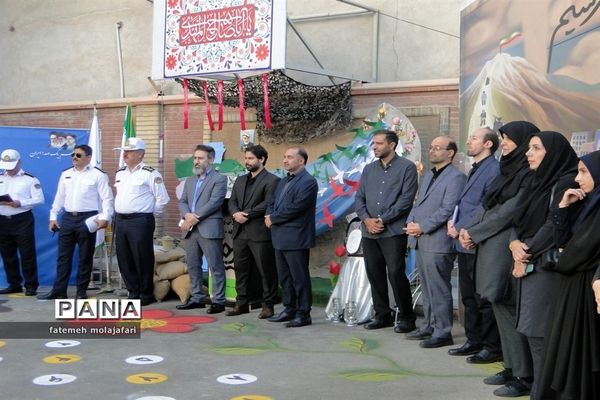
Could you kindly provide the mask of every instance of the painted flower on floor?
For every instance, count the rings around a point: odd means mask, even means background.
[[[150,310],[142,310],[142,314],[141,327],[142,331],[147,330],[163,333],[185,333],[193,331],[197,329],[196,324],[206,324],[215,322],[217,319],[213,317],[196,315],[188,316],[183,315],[181,316],[175,315],[172,311],[156,309],[152,309]]]

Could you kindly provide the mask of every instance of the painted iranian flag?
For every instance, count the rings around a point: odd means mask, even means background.
[[[127,105],[123,129],[121,147],[125,147],[127,143],[129,138],[136,137],[135,127],[133,122],[132,113],[132,109],[131,105]],[[124,166],[123,154],[123,150],[120,150],[119,165],[120,168]]]

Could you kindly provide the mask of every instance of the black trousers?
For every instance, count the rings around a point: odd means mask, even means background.
[[[74,215],[67,213],[63,213],[59,234],[59,244],[57,262],[57,274],[52,291],[67,296],[67,290],[72,268],[73,255],[77,245],[79,253],[79,258],[77,278],[77,293],[85,293],[90,282],[93,263],[93,258],[95,246],[96,233],[90,233],[85,223],[86,219],[96,214],[96,210],[91,212],[85,212]]]
[[[14,288],[21,288],[23,281],[26,289],[35,291],[38,286],[37,263],[34,228],[35,224],[33,214],[30,210],[13,216],[0,216],[0,252],[3,262],[9,287]],[[19,267],[19,257],[21,261],[21,267]],[[21,275],[22,270],[23,278]]]
[[[153,213],[137,213],[135,214],[116,214],[115,221],[115,237],[116,253],[120,271],[129,293],[129,298],[138,298],[142,300],[154,300],[153,287],[154,264],[155,260],[154,256],[153,237],[155,226],[155,219]]]
[[[282,288],[283,303],[286,312],[302,317],[309,315],[312,304],[312,288],[309,271],[309,263],[310,249],[290,250],[279,250],[275,249],[275,256],[279,281]]]
[[[405,259],[407,244],[407,235],[396,236],[376,239],[363,238],[362,242],[367,276],[371,286],[371,291],[375,314],[375,318],[380,319],[390,318],[390,310],[388,288],[388,277],[392,289],[395,301],[399,311],[399,319],[403,321],[415,321],[416,317],[412,305],[412,298],[410,284],[405,273]]]
[[[492,352],[501,352],[501,345],[499,333],[491,303],[487,300],[480,297],[475,290],[475,274],[476,254],[458,253],[459,277],[459,287],[462,303],[464,307],[464,324],[465,334],[469,342],[478,345],[482,345],[488,350]]]
[[[237,296],[236,301],[238,305],[246,305],[249,301],[249,291],[253,274],[258,272],[260,276],[262,284],[262,302],[267,305],[274,305],[277,297],[278,277],[275,261],[274,250],[270,241],[255,241],[238,237],[233,240],[234,260]]]

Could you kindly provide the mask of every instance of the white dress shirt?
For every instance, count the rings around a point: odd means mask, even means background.
[[[115,181],[116,194],[115,199],[115,211],[120,214],[143,213],[148,213],[161,214],[170,199],[160,173],[151,167],[147,166],[142,162],[131,170],[126,166],[117,171]]]
[[[88,165],[79,171],[72,167],[62,172],[60,177],[56,194],[50,213],[50,220],[56,220],[59,213],[63,207],[66,212],[81,212],[98,211],[98,219],[110,221],[114,211],[113,204],[113,196],[110,186],[107,174],[97,168]]]
[[[20,207],[13,207],[4,205],[0,205],[0,215],[5,216],[11,216],[26,212],[38,205],[43,204],[45,200],[39,180],[35,177],[27,173],[20,169],[18,173],[12,176],[6,173],[0,174],[0,195],[9,194],[14,201],[18,200],[21,204]]]

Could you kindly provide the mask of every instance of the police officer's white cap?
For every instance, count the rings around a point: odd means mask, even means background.
[[[0,169],[11,170],[15,168],[17,164],[20,159],[20,155],[19,152],[13,149],[4,150],[0,156]]]
[[[145,150],[145,145],[143,140],[139,138],[133,137],[128,139],[126,145],[122,147],[118,148],[115,148],[115,150],[131,151],[140,150]]]

